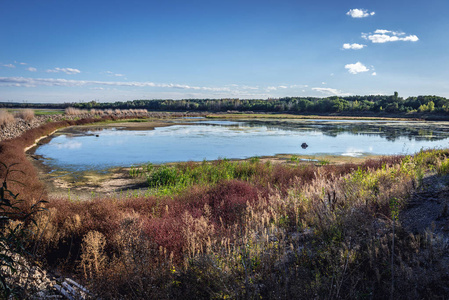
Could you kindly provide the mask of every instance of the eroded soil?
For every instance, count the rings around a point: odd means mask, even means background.
[[[449,239],[449,176],[443,176],[431,175],[423,179],[422,186],[417,189],[412,195],[405,208],[400,215],[400,220],[403,227],[413,233],[424,233],[429,230],[447,240]]]

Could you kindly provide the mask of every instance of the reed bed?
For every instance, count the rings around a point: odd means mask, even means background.
[[[65,109],[65,113],[66,115],[75,116],[89,116],[87,115],[96,116],[107,116],[105,115],[113,116],[111,115],[118,116],[144,116],[148,115],[148,111],[145,109],[113,109],[115,110],[109,109],[104,110],[92,108],[91,110],[79,109],[71,107],[69,107]]]

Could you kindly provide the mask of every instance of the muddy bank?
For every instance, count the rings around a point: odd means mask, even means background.
[[[51,198],[61,198],[75,200],[89,200],[96,197],[119,197],[129,195],[146,195],[150,193],[145,177],[130,177],[130,167],[118,167],[102,170],[71,172],[63,170],[52,170],[44,164],[41,158],[30,155],[34,165],[39,171],[39,179],[46,184],[46,190]],[[379,156],[372,156],[356,157],[329,155],[317,156],[308,156],[304,155],[300,156],[287,154],[281,154],[274,156],[265,156],[259,158],[262,163],[269,162],[273,164],[285,164],[294,166],[301,165],[313,165],[317,166],[329,164],[340,164],[351,163],[358,164],[370,158],[376,158]],[[169,163],[166,165],[172,165],[177,163]],[[246,161],[244,160],[231,160],[234,161]]]
[[[87,200],[97,196],[116,196],[122,193],[132,192],[135,193],[144,193],[147,189],[144,178],[132,178],[129,174],[129,167],[117,167],[100,170],[78,171],[73,172],[61,169],[53,169],[46,165],[43,157],[35,154],[36,146],[42,145],[49,142],[55,135],[63,134],[74,135],[84,135],[86,131],[99,130],[106,128],[119,128],[122,130],[153,130],[158,127],[187,124],[189,120],[179,119],[170,119],[168,120],[158,120],[150,121],[140,120],[137,122],[123,121],[109,122],[67,127],[56,131],[52,136],[44,137],[38,141],[34,146],[27,149],[26,155],[38,172],[40,181],[46,185],[46,189],[50,197],[57,197],[83,200]]]

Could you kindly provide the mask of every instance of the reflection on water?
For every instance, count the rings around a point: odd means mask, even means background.
[[[331,154],[335,155],[358,156],[369,154],[397,154],[414,153],[423,148],[436,148],[447,147],[449,135],[447,129],[422,123],[418,126],[409,122],[337,121],[320,120],[266,121],[236,122],[231,121],[198,121],[189,125],[176,125],[148,130],[122,130],[118,128],[96,128],[86,131],[63,130],[59,136],[55,136],[49,143],[41,146],[35,152],[47,158],[46,164],[76,170],[117,166],[126,166],[148,162],[159,163],[190,160],[197,161],[221,158],[243,158],[279,154],[283,153],[305,155]],[[306,143],[308,147],[302,148],[301,143]]]

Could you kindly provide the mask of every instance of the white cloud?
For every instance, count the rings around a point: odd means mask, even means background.
[[[270,86],[265,89],[266,92],[277,91],[275,90],[282,89],[287,89],[290,87],[283,85],[279,85],[281,86]],[[291,85],[290,88],[292,87]]]
[[[260,88],[256,86],[249,86],[245,85],[241,86],[237,85],[233,85],[236,87],[244,90],[257,90]]]
[[[81,71],[77,69],[71,68],[55,68],[53,69],[49,69],[45,72],[52,73],[57,73],[62,72],[70,75],[74,74],[78,74],[82,72]]]
[[[317,88],[312,88],[312,90],[317,91],[326,95],[335,96],[345,96],[350,95],[349,93],[345,93],[340,90],[332,88],[319,88],[315,87]]]
[[[352,44],[347,43],[343,44],[343,49],[347,49],[358,50],[362,49],[367,46],[366,45],[354,43]]]
[[[327,83],[325,82],[320,83],[323,85],[324,85]]]
[[[110,71],[106,71],[105,73],[109,74],[109,76],[123,77],[126,75],[122,74],[114,73]]]
[[[33,67],[30,67],[26,69],[31,72],[36,72],[37,70],[37,69]]]
[[[364,65],[360,62],[358,62],[354,64],[347,64],[345,65],[345,69],[348,69],[349,73],[353,74],[357,74],[362,72],[366,72],[370,70]]]
[[[306,88],[309,86],[307,85],[291,85],[288,87],[293,88]]]
[[[415,42],[419,40],[419,38],[415,35],[411,35],[405,36],[404,32],[397,31],[393,31],[381,29],[377,29],[374,33],[362,33],[362,38],[369,40],[373,43],[382,43],[400,41],[408,41]]]
[[[373,71],[372,76],[377,76],[377,74],[378,73],[374,72]]]
[[[16,66],[12,64],[4,64],[1,66],[5,67],[10,68],[15,68]]]
[[[403,41],[408,41],[415,42],[419,40],[419,38],[415,35],[411,35],[407,36],[403,38],[400,39]]]
[[[123,82],[95,81],[73,80],[62,79],[46,78],[35,78],[13,77],[0,77],[0,85],[7,86],[27,87],[46,86],[52,86],[71,87],[92,85],[103,86],[137,87],[151,87],[168,88],[192,90],[215,91],[230,91],[228,87],[221,88],[192,86],[180,84],[166,83],[140,82]]]
[[[370,16],[372,16],[376,13],[374,12],[368,12],[368,10],[364,9],[351,9],[345,14],[352,17],[353,18],[362,18]]]

